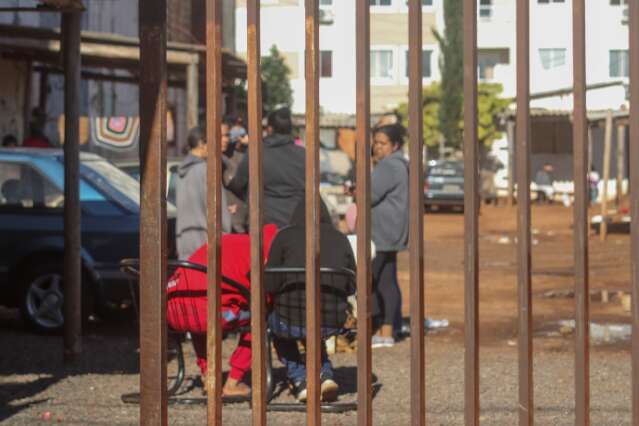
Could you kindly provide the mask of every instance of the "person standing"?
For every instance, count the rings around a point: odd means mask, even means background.
[[[304,197],[305,183],[305,148],[295,145],[295,139],[292,134],[293,127],[290,108],[284,107],[270,113],[267,120],[267,136],[263,139],[264,146],[262,162],[263,168],[264,224],[272,223],[281,228],[290,223],[291,213],[295,208],[298,202]],[[249,181],[249,158],[246,154],[238,166],[236,174],[228,184],[228,188],[239,197],[246,201]]]
[[[397,278],[397,252],[407,248],[409,227],[408,165],[401,151],[404,142],[405,128],[398,123],[375,128],[373,132],[373,143],[374,157],[377,161],[372,173],[371,182],[371,202],[372,240],[376,247],[377,253],[372,265],[374,301],[374,310],[377,314],[378,332],[373,336],[372,343],[373,348],[394,346],[394,330],[401,328],[401,293]]]
[[[553,199],[554,195],[554,185],[553,172],[554,170],[552,164],[546,163],[541,170],[536,173],[535,179],[535,183],[537,187],[537,203],[546,202],[551,203]]]
[[[207,241],[207,143],[201,128],[195,127],[189,133],[188,140],[189,152],[180,165],[178,173],[176,196],[177,217],[176,224],[176,240],[179,259],[186,260],[200,247]],[[231,230],[231,223],[227,205],[225,191],[221,191],[222,232],[228,234]],[[225,137],[228,140],[228,126],[222,125],[222,131],[223,145]]]
[[[230,127],[228,142],[222,146],[222,154],[223,168],[222,179],[227,198],[229,212],[231,216],[231,225],[233,233],[247,233],[248,211],[245,202],[231,191],[227,187],[237,172],[238,167],[242,160],[245,156],[249,141],[248,136],[244,128],[239,125],[239,119],[227,118],[227,125]]]

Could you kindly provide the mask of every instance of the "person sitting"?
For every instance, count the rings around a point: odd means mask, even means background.
[[[10,134],[4,136],[2,142],[2,147],[5,148],[17,148],[18,146],[18,142],[16,137]]]
[[[207,318],[207,274],[188,268],[178,268],[175,273],[169,280],[167,292],[167,322],[173,330],[181,332],[190,332],[199,367],[204,378],[207,372],[207,350],[206,346]],[[221,273],[223,277],[233,280],[246,288],[250,288],[249,276],[251,259],[250,250],[250,238],[248,234],[224,234],[221,240]],[[227,397],[249,397],[251,388],[241,382],[251,365],[251,336],[249,332],[241,332],[239,342],[229,361],[230,371],[223,388],[223,395]],[[221,314],[222,328],[224,332],[231,332],[250,325],[249,301],[233,287],[222,282],[221,289]],[[263,251],[265,259],[277,230],[275,225],[270,224],[263,227]],[[188,258],[189,262],[202,265],[208,265],[208,247],[205,243]]]
[[[291,280],[282,279],[281,275],[266,274],[265,279],[266,292],[274,295],[274,308],[268,319],[268,324],[274,336],[274,345],[280,360],[287,368],[287,376],[292,392],[299,402],[306,402],[306,372],[305,357],[300,354],[297,342],[306,338],[306,325],[305,292],[304,283],[290,291]],[[321,399],[328,402],[337,400],[338,386],[334,379],[333,369],[326,350],[325,339],[338,334],[345,321],[348,307],[348,298],[355,290],[352,281],[343,276],[332,277],[321,274],[321,284],[324,289],[329,286],[338,291],[321,292],[322,319],[321,330]],[[290,226],[282,229],[273,240],[266,268],[291,267],[305,267],[305,204],[303,198],[297,205],[292,217]],[[325,204],[320,201],[320,225],[319,229],[320,255],[320,267],[355,270],[355,260],[348,239],[332,225],[330,215]],[[336,307],[339,316],[326,321],[326,307]],[[278,308],[278,293],[286,286],[285,296],[289,302]],[[328,321],[339,326],[327,325]]]

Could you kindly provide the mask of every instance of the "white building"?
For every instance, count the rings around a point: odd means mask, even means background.
[[[406,55],[408,42],[408,10],[405,0],[371,0],[371,107],[373,113],[390,110],[406,99],[408,87]],[[325,22],[320,27],[321,72],[320,101],[323,111],[334,113],[355,113],[355,0],[320,0]],[[567,0],[531,0],[530,44],[531,58],[531,93],[537,93],[567,88],[572,85],[572,3]],[[587,84],[628,80],[628,26],[623,22],[627,7],[624,0],[596,0],[587,3]],[[478,0],[478,60],[480,81],[502,83],[505,96],[514,97],[516,88],[516,2],[512,0]],[[304,112],[304,2],[300,0],[262,0],[261,30],[261,48],[264,55],[273,44],[283,53],[291,69],[294,94],[294,112]],[[440,79],[439,61],[441,56],[432,30],[443,32],[443,0],[423,0],[424,85]],[[620,108],[627,97],[623,86],[588,91],[588,109]],[[246,0],[236,2],[236,47],[239,54],[246,53]],[[573,106],[570,95],[533,101],[532,106],[554,109],[569,109]]]

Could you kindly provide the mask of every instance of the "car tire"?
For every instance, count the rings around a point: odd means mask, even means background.
[[[21,284],[20,309],[25,322],[33,331],[44,334],[54,334],[59,333],[63,330],[64,322],[64,312],[63,308],[64,298],[63,271],[62,259],[56,260],[46,260],[42,263],[33,267],[22,275]],[[86,324],[91,297],[87,291],[83,291],[82,311],[83,325]]]

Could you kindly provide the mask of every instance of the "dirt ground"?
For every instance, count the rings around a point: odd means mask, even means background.
[[[62,363],[61,337],[38,336],[28,333],[14,311],[0,310],[0,424],[29,424],[126,425],[138,423],[138,407],[120,402],[121,393],[136,391],[138,384],[137,336],[135,326],[129,323],[92,323],[85,337],[83,359],[76,365],[66,368]],[[541,206],[533,208],[533,292],[536,424],[553,425],[574,424],[574,406],[573,335],[556,325],[557,321],[574,319],[572,236],[572,209],[556,206]],[[516,329],[517,267],[515,261],[516,211],[507,207],[483,207],[480,221],[481,423],[492,425],[508,425],[517,423],[517,366]],[[463,354],[463,214],[438,213],[425,215],[426,240],[425,297],[427,317],[451,320],[450,328],[428,333],[426,341],[427,422],[438,425],[463,424]],[[593,345],[591,362],[592,424],[603,425],[630,424],[630,353],[626,342]],[[590,319],[596,323],[629,323],[631,315],[623,310],[618,291],[629,291],[629,235],[613,233],[604,243],[594,236],[590,238],[591,288],[595,290],[609,289],[609,303],[593,295]],[[373,350],[375,391],[374,404],[374,423],[382,425],[409,425],[410,338],[392,348]],[[354,353],[340,353],[333,357],[341,389],[340,401],[349,401],[355,398],[356,369]],[[205,406],[169,406],[170,424],[198,425],[206,422]],[[224,406],[224,425],[250,425],[250,409],[247,404]],[[304,423],[304,414],[270,412],[269,425],[296,425]],[[194,385],[196,373],[189,345],[188,350],[186,395],[201,396],[201,390]],[[355,425],[356,412],[324,415],[324,425]],[[400,256],[400,277],[403,292],[404,312],[408,312],[408,290],[407,253]],[[290,395],[280,388],[275,402],[290,401]],[[225,344],[225,356],[233,349],[234,341]],[[275,379],[282,378],[283,371],[278,367]]]

